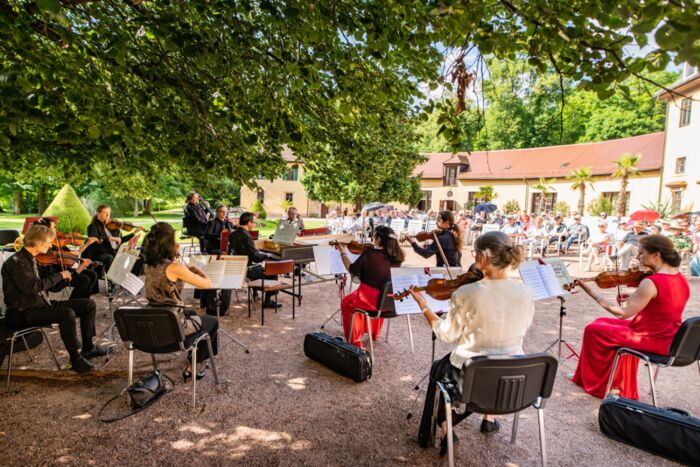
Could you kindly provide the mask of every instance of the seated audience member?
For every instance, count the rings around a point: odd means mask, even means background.
[[[598,231],[592,234],[589,240],[588,256],[588,262],[584,271],[591,272],[594,259],[600,266],[601,264],[600,256],[605,254],[605,249],[612,245],[612,239],[611,234],[607,232],[607,223],[603,221],[599,221],[598,226]]]
[[[206,331],[210,336],[213,354],[218,355],[218,320],[210,316],[198,316],[194,311],[185,309],[182,297],[182,290],[184,282],[201,289],[211,288],[211,281],[204,272],[194,266],[188,266],[174,261],[180,248],[175,239],[175,231],[171,225],[165,222],[158,222],[152,226],[144,241],[145,273],[145,292],[146,298],[151,305],[163,305],[177,307],[186,337],[185,344],[189,346],[194,340],[194,335],[201,330]],[[194,375],[198,379],[203,378],[205,374],[204,369],[198,370],[196,365],[210,358],[206,341],[202,340],[197,344],[197,360],[194,365],[190,362],[182,375],[185,382]]]
[[[544,220],[542,216],[536,216],[534,225],[525,232],[526,238],[521,240],[521,244],[531,249],[531,250],[539,244],[541,246],[542,254],[544,257],[547,243],[548,243],[549,236],[544,225]]]
[[[477,238],[474,244],[475,265],[484,275],[483,280],[462,286],[453,293],[450,302],[450,310],[446,318],[440,318],[428,306],[423,294],[411,290],[411,294],[418,304],[436,337],[442,341],[450,343],[457,342],[457,348],[432,365],[426,398],[418,435],[421,446],[425,448],[431,444],[430,436],[436,384],[440,380],[458,393],[461,380],[462,369],[474,357],[480,355],[502,355],[506,356],[523,354],[523,340],[534,316],[534,304],[531,290],[518,281],[509,278],[509,269],[516,268],[524,258],[523,247],[512,245],[510,239],[503,232],[488,232]],[[436,420],[443,431],[440,455],[444,456],[447,450],[445,405],[441,399]],[[501,427],[499,423],[492,415],[485,415],[480,428],[482,433],[493,433]],[[456,425],[472,413],[468,411],[462,414],[452,414],[452,424]]]
[[[610,318],[599,318],[587,325],[584,331],[580,357],[573,381],[588,393],[603,399],[617,349],[621,347],[628,347],[644,352],[667,354],[672,341],[682,322],[682,317],[690,292],[688,282],[678,270],[681,261],[679,253],[668,238],[661,235],[647,235],[638,239],[639,260],[643,267],[652,269],[653,274],[642,279],[635,292],[619,305],[601,297],[591,286],[584,282],[578,282],[581,288],[614,317]],[[613,379],[612,389],[622,397],[638,399],[637,381],[638,359],[623,355]]]
[[[673,244],[676,249],[682,252],[690,252],[692,249],[692,241],[686,234],[685,236],[684,230],[680,222],[675,220],[669,224],[669,230],[671,231],[671,235],[669,237]]]
[[[626,233],[623,239],[617,243],[617,256],[619,263],[619,267],[621,270],[625,270],[629,269],[630,261],[637,256],[639,240],[642,236],[646,235],[644,222],[640,221],[636,221],[633,226],[631,231]]]
[[[522,230],[520,226],[516,222],[516,216],[511,214],[506,216],[506,223],[502,226],[500,231],[506,235],[507,235],[513,244],[517,243],[518,239],[523,236]]]
[[[91,298],[83,298],[51,302],[47,292],[62,281],[71,279],[71,272],[67,271],[56,272],[42,279],[39,275],[36,256],[47,253],[51,246],[55,236],[48,227],[41,225],[30,225],[23,239],[24,248],[4,261],[1,272],[2,278],[4,301],[7,308],[7,323],[12,328],[20,329],[36,326],[58,324],[61,338],[69,356],[72,370],[80,373],[91,371],[95,367],[87,360],[108,354],[109,350],[94,345],[96,305]],[[78,340],[76,332],[76,317],[80,320],[82,347]]]
[[[581,218],[578,214],[573,217],[573,223],[568,229],[568,235],[567,239],[565,243],[564,252],[566,253],[573,243],[575,241],[579,243],[579,246],[589,238],[590,234],[589,230],[587,226],[581,223]]]
[[[553,219],[553,224],[551,224],[548,230],[548,234],[550,237],[549,244],[563,241],[567,238],[568,234],[568,228],[563,222],[562,215],[556,215]]]

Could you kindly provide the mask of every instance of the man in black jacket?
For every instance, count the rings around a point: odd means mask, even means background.
[[[47,291],[63,280],[69,280],[72,274],[68,271],[60,271],[41,280],[35,256],[46,253],[50,249],[54,235],[47,227],[40,225],[31,225],[24,236],[24,248],[3,263],[1,274],[2,278],[4,299],[7,310],[7,321],[9,326],[17,329],[54,324],[59,324],[60,335],[69,354],[72,369],[77,372],[91,371],[95,367],[87,360],[95,357],[107,355],[108,350],[95,346],[92,340],[95,335],[95,323],[96,305],[92,299],[75,299],[51,303]],[[76,332],[76,317],[80,318],[82,345],[81,352]]]
[[[232,223],[227,220],[227,208],[223,205],[219,205],[216,209],[216,217],[208,222],[204,232],[205,248],[204,253],[212,255],[225,254],[227,253],[228,248],[221,249],[221,237],[224,230],[231,232],[234,229]],[[205,290],[200,292],[200,306],[206,309],[206,313],[210,315],[216,315],[216,299],[217,290]],[[224,289],[219,292],[219,311],[220,315],[226,315],[229,307],[232,293],[231,289]]]
[[[249,232],[254,229],[256,222],[256,214],[249,212],[244,212],[239,219],[239,227],[229,236],[229,251],[236,255],[243,255],[248,256],[249,264],[247,274],[247,278],[252,281],[260,279],[264,276],[264,267],[261,263],[265,261],[276,261],[274,257],[258,250]],[[267,293],[265,299],[265,308],[273,308],[282,306],[278,302],[277,306],[272,299],[273,294]],[[277,279],[277,276],[265,276],[266,278]]]
[[[187,235],[198,238],[200,243],[200,251],[204,252],[206,246],[204,236],[208,221],[214,216],[210,209],[208,202],[204,201],[200,205],[200,197],[198,193],[192,191],[187,194],[186,199],[187,203],[184,210],[183,224],[187,231]]]

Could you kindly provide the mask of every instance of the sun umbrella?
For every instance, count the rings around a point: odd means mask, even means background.
[[[630,220],[636,221],[640,221],[653,222],[661,217],[658,212],[650,210],[639,210],[634,212],[630,216]]]
[[[372,202],[363,206],[362,209],[363,210],[367,212],[370,212],[378,210],[384,208],[385,204],[378,202]]]
[[[484,211],[490,214],[491,213],[497,210],[497,206],[495,204],[491,203],[482,203],[475,207],[474,210],[475,213],[479,213],[482,211]]]

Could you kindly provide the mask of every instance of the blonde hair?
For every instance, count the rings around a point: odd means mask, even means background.
[[[47,227],[43,225],[32,224],[26,232],[24,237],[23,242],[26,247],[35,247],[42,243],[46,242],[51,241],[55,238],[55,234]]]

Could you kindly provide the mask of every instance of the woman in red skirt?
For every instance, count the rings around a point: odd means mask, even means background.
[[[355,315],[352,335],[350,335],[352,312],[357,308],[366,310],[375,311],[379,300],[380,291],[385,283],[391,280],[390,267],[399,267],[405,258],[394,231],[386,226],[380,226],[374,229],[374,239],[373,248],[363,252],[355,262],[351,263],[347,255],[346,246],[342,244],[338,245],[342,260],[347,270],[354,276],[359,277],[360,283],[358,289],[347,295],[341,302],[342,319],[346,341],[362,348],[361,338],[367,330],[365,317],[361,315]],[[371,336],[372,340],[378,340],[384,319],[379,318],[371,320]]]
[[[671,343],[682,322],[682,315],[690,293],[689,285],[683,274],[678,271],[681,260],[680,254],[667,237],[660,235],[649,235],[639,239],[639,260],[641,265],[652,270],[653,274],[643,279],[636,290],[626,301],[619,305],[602,298],[587,285],[579,282],[580,287],[615,318],[599,318],[585,327],[580,358],[573,380],[588,393],[599,398],[604,398],[607,384],[617,348],[626,347],[657,354],[667,354]],[[621,358],[611,387],[623,397],[638,399],[637,379],[638,359],[625,354]]]

